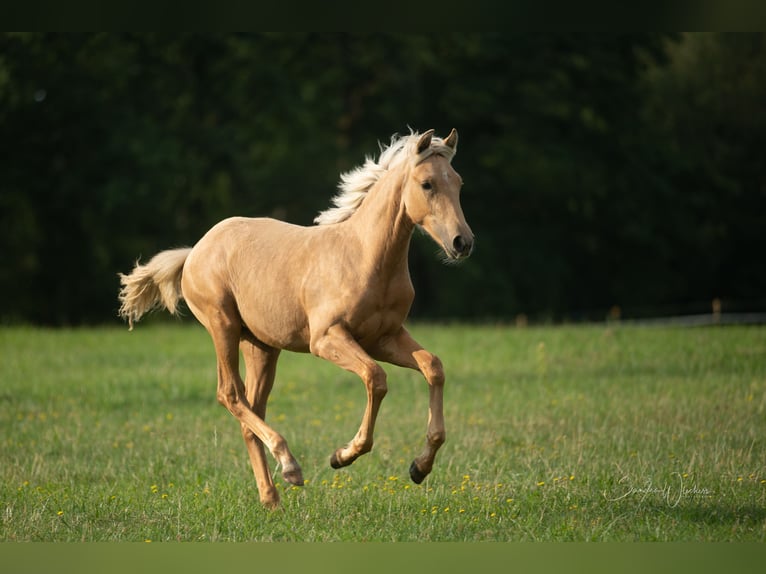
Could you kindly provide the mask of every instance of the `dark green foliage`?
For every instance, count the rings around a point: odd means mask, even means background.
[[[676,308],[717,297],[763,306],[766,269],[760,262],[766,236],[766,166],[761,157],[766,137],[766,63],[763,35],[529,35],[275,34],[221,35],[83,34],[6,34],[0,38],[0,320],[58,324],[106,321],[115,316],[118,271],[126,272],[138,256],[148,258],[158,250],[195,242],[212,224],[229,215],[272,216],[306,225],[329,204],[340,172],[359,164],[393,133],[434,128],[443,135],[455,126],[462,135],[455,164],[466,182],[462,205],[478,239],[475,256],[460,268],[442,267],[429,241],[416,239],[411,262],[418,295],[414,312],[418,317],[511,318],[523,312],[535,318],[603,317],[610,305],[621,305],[627,314]]]

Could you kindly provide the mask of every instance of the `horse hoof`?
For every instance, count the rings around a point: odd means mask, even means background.
[[[409,470],[411,479],[414,483],[418,484],[422,483],[428,473],[423,473],[418,467],[414,460],[411,465]]]
[[[334,452],[331,456],[330,460],[330,464],[333,469],[337,469],[341,468],[345,465],[338,460],[337,452]]]
[[[279,499],[277,498],[274,499],[261,500],[262,505],[268,510],[272,511],[283,510]]]
[[[284,480],[289,483],[296,486],[304,486],[304,481],[300,467],[296,466],[294,467],[285,469],[282,474]]]
[[[273,486],[265,488],[262,492],[259,488],[260,501],[262,505],[266,508],[270,510],[275,510],[281,507],[280,502],[280,496],[278,490]]]

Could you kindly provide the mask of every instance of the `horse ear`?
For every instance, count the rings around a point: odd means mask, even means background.
[[[457,145],[458,139],[458,135],[457,130],[453,128],[450,133],[444,141],[444,144],[449,147],[453,150],[455,150]]]
[[[434,129],[430,129],[421,135],[418,141],[416,149],[418,154],[423,152],[430,147],[432,137],[434,133]]]

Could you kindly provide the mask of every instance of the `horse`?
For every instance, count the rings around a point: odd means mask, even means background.
[[[459,198],[463,180],[450,164],[457,150],[458,134],[454,128],[446,138],[435,137],[434,130],[392,137],[389,146],[381,146],[377,162],[368,155],[363,165],[343,174],[332,207],[316,216],[313,226],[301,226],[269,218],[232,217],[215,224],[193,247],[161,251],[144,265],[137,261],[130,275],[120,274],[119,315],[128,322],[129,330],[147,312],[163,307],[175,315],[182,300],[211,336],[217,359],[217,400],[239,421],[263,506],[276,509],[281,503],[265,454],[264,445],[282,469],[282,478],[289,484],[303,486],[303,474],[284,437],[265,422],[267,401],[274,383],[277,361],[282,350],[313,354],[357,375],[366,386],[367,402],[357,434],[330,456],[330,465],[337,469],[348,465],[372,449],[374,426],[381,402],[387,392],[387,375],[377,361],[420,371],[429,386],[429,406],[425,448],[410,464],[409,477],[419,485],[432,470],[437,452],[446,439],[443,409],[444,368],[440,359],[417,343],[403,325],[415,296],[408,265],[408,252],[414,229],[421,228],[440,246],[448,263],[468,258],[474,247],[474,236],[464,217]],[[239,373],[240,352],[245,363],[245,381]]]

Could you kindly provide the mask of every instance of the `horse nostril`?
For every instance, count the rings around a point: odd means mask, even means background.
[[[462,255],[466,255],[470,253],[472,249],[472,241],[467,241],[461,236],[459,235],[454,238],[453,243],[453,247],[458,254]]]

